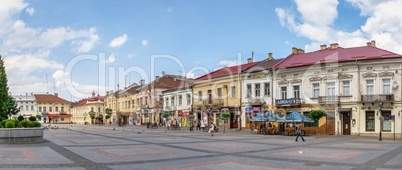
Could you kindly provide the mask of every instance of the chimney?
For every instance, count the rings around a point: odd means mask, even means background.
[[[298,54],[303,54],[304,52],[304,50],[302,49],[298,49]]]
[[[273,55],[272,53],[268,53],[268,60],[274,60]]]
[[[58,93],[54,93],[55,96],[58,97]]]
[[[330,48],[333,49],[337,49],[339,45],[338,43],[332,43],[331,45],[330,43]]]
[[[253,59],[252,58],[248,58],[247,61],[247,63],[252,63],[253,61]]]
[[[320,50],[325,50],[327,47],[327,45],[325,44],[321,45],[320,46]]]
[[[140,83],[141,86],[145,84],[145,80],[143,78],[142,80],[141,78]]]
[[[376,42],[377,41],[373,40],[371,42],[372,47],[376,47]]]
[[[162,76],[164,76],[165,75],[165,71],[162,71]]]
[[[155,80],[158,80],[159,78],[159,76],[155,76]]]
[[[297,54],[297,50],[298,51],[296,47],[292,47],[292,54],[295,54],[293,55]]]

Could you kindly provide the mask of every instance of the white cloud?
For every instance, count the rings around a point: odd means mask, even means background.
[[[220,66],[227,67],[234,66],[240,64],[237,60],[222,60],[218,62],[219,67]]]
[[[319,49],[319,44],[328,44],[338,42],[342,47],[363,46],[368,41],[373,40],[377,41],[377,46],[397,53],[402,53],[402,30],[400,29],[402,26],[402,12],[398,7],[402,6],[402,1],[393,0],[391,1],[381,1],[347,0],[350,4],[359,8],[360,8],[362,16],[363,15],[369,16],[364,25],[353,31],[348,32],[335,29],[333,25],[338,15],[337,9],[338,1],[334,0],[321,1],[303,0],[296,0],[297,10],[301,17],[296,16],[294,11],[288,9],[278,8],[275,10],[282,26],[286,27],[300,37],[304,37],[310,39],[312,42],[304,47],[306,51],[311,51]],[[300,21],[299,21],[295,18],[300,18]]]
[[[195,78],[195,74],[191,72],[189,72],[186,74],[186,78],[190,78],[194,79]]]
[[[143,41],[142,39],[142,44],[143,46],[147,46],[149,41],[144,39]]]
[[[124,35],[115,38],[109,43],[109,47],[116,48],[121,46],[126,43],[127,39],[128,41],[128,36],[126,34],[122,34]]]
[[[27,7],[29,8],[26,8],[26,12],[31,16],[33,16],[35,12],[35,9],[31,7]]]
[[[127,58],[130,59],[137,57],[138,54],[127,54]]]

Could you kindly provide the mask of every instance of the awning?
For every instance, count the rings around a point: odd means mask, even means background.
[[[351,112],[351,108],[338,108],[338,112]]]

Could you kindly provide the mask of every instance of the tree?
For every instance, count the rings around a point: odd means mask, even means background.
[[[93,125],[94,123],[95,115],[94,114],[90,114],[91,122]]]
[[[318,120],[325,116],[327,116],[327,114],[324,110],[320,109],[318,110],[311,110],[309,113],[309,117],[314,120],[317,121],[317,125],[319,123],[318,122]],[[317,139],[318,137],[318,131],[319,125],[316,126],[318,127],[316,128],[317,134]]]
[[[226,122],[229,118],[230,119],[231,116],[229,112],[222,112],[220,115],[220,119],[224,120],[225,123],[224,124],[226,124]],[[225,125],[224,125],[224,129],[223,133],[225,133]]]
[[[4,64],[4,62],[1,56],[0,57],[0,117],[5,118],[6,118],[9,116],[17,114],[19,111],[19,110],[15,101],[14,98],[13,99],[10,93],[9,95],[9,90],[7,82],[8,82],[7,76]]]

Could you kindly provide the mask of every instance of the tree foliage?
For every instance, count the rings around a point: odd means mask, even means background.
[[[110,115],[106,115],[105,118],[108,119],[110,118]]]
[[[318,110],[311,110],[309,113],[309,117],[314,120],[318,120],[317,121],[321,118],[325,116],[327,116],[327,114],[324,110],[320,109]]]
[[[220,119],[225,120],[231,119],[230,118],[231,116],[229,112],[222,112],[220,115]]]
[[[0,57],[0,117],[5,118],[6,118],[9,116],[17,114],[19,111],[18,107],[17,109],[17,104],[14,98],[9,94],[9,90],[7,82],[8,82],[7,76],[4,64],[4,62],[1,56]]]
[[[170,114],[170,112],[169,111],[165,111],[164,113],[163,111],[162,117],[164,118],[168,118]]]

